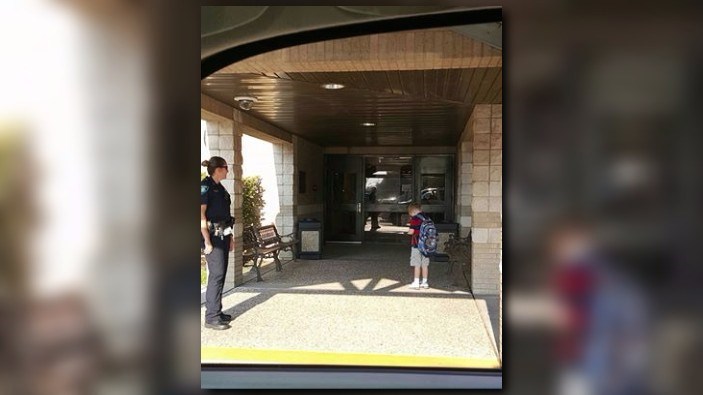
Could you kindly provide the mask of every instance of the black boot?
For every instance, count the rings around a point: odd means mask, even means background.
[[[205,323],[205,328],[207,328],[215,330],[225,330],[230,328],[230,325],[226,322],[220,318],[213,320]]]

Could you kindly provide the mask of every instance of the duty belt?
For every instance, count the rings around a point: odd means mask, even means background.
[[[234,217],[224,221],[219,221],[215,222],[211,221],[207,221],[208,230],[215,236],[219,236],[222,240],[224,237],[232,234],[232,227],[234,223]]]

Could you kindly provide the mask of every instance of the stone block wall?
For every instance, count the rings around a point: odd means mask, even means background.
[[[500,282],[499,264],[502,245],[502,105],[476,105],[469,121],[470,131],[473,137],[473,155],[471,187],[472,191],[471,207],[472,237],[472,288],[475,294],[498,294]]]
[[[283,235],[294,232],[297,186],[293,144],[286,142],[273,142],[274,159],[279,197],[280,211],[275,220],[275,224],[280,234]],[[293,254],[289,251],[283,251],[279,256],[283,259],[291,259]]]
[[[305,172],[306,187],[304,193],[298,193],[298,185],[296,184],[297,205],[296,220],[308,218],[315,218],[324,224],[323,211],[324,204],[323,197],[324,161],[324,153],[323,148],[304,139],[294,136],[293,141],[295,153],[295,172],[296,182],[299,172]]]
[[[221,182],[232,197],[231,213],[237,219],[242,218],[242,166],[241,143],[241,132],[235,127],[235,123],[231,120],[205,113],[201,115],[206,122],[208,144],[212,156],[222,156],[230,166],[230,172],[227,179]],[[236,223],[234,228],[235,250],[229,253],[229,257],[227,273],[225,280],[225,291],[230,289],[242,283],[243,278],[242,271],[242,257],[241,250],[243,229],[241,223]]]
[[[472,132],[470,119],[460,137],[457,148],[456,159],[457,160],[456,177],[457,182],[456,189],[456,204],[455,209],[456,217],[460,227],[460,237],[466,237],[471,229],[472,221],[471,202],[472,202],[473,150]]]

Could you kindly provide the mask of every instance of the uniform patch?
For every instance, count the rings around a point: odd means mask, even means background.
[[[207,185],[201,185],[201,196],[205,195],[207,192],[209,188]]]

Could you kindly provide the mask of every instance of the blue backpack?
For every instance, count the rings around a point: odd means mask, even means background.
[[[422,214],[417,214],[418,218],[422,219],[422,223],[419,230],[418,245],[418,249],[423,256],[428,257],[435,254],[437,250],[437,239],[438,239],[436,226],[430,218]]]

